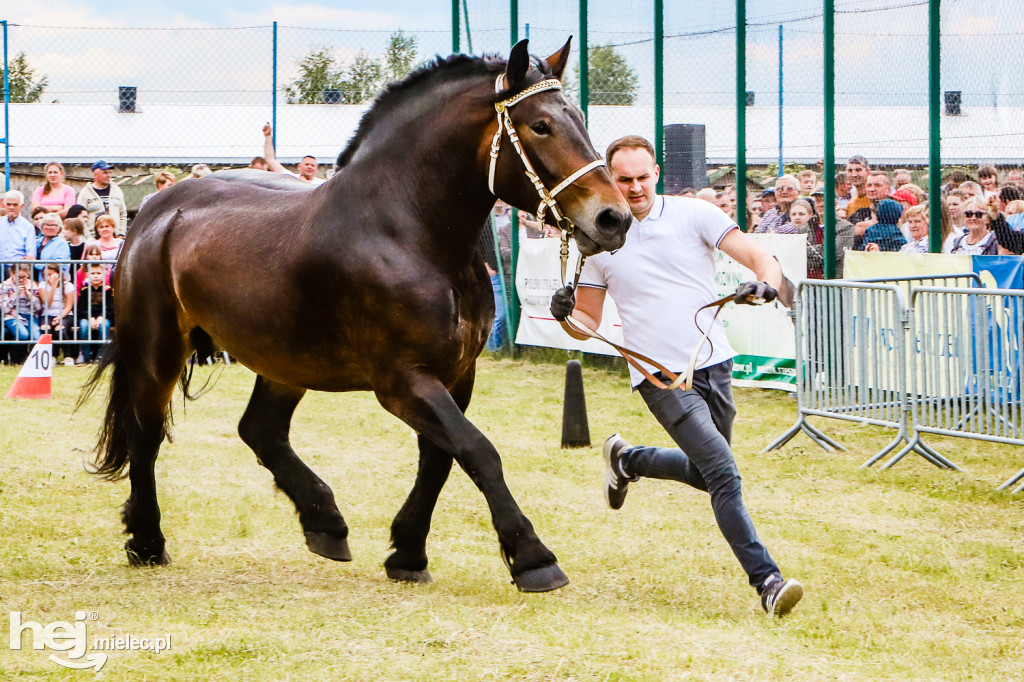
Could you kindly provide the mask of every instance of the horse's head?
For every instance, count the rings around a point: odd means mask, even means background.
[[[513,206],[539,215],[547,223],[569,231],[584,256],[621,247],[633,218],[629,208],[593,146],[586,129],[583,112],[562,93],[560,82],[570,51],[571,38],[561,49],[546,59],[531,63],[525,39],[512,49],[504,74],[497,80],[495,97],[498,128],[490,146],[489,179],[492,192]]]

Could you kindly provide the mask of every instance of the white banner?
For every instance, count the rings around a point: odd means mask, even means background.
[[[777,304],[754,307],[729,304],[720,315],[730,343],[737,354],[733,384],[794,390],[795,382],[795,352],[793,324],[785,308]],[[617,355],[617,351],[604,343],[591,339],[580,341],[569,337],[551,316],[549,309],[551,295],[561,286],[558,239],[529,239],[521,238],[516,278],[522,313],[515,341],[519,344],[576,350],[603,355]],[[806,277],[806,241],[803,235],[770,235],[750,234],[751,238],[778,258],[787,277],[795,283]],[[753,274],[719,250],[716,286],[720,297],[733,293],[739,283],[753,279]],[[601,327],[599,333],[615,343],[622,344],[621,323],[611,296],[606,296]],[[571,282],[579,255],[571,241],[567,279]]]

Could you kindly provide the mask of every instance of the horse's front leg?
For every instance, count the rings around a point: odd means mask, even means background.
[[[375,392],[381,404],[440,449],[454,458],[484,495],[487,501],[503,555],[506,559],[514,582],[522,592],[540,592],[552,590],[567,585],[568,579],[557,563],[555,555],[539,540],[531,524],[514,500],[503,478],[500,457],[491,443],[465,416],[460,406],[438,378],[421,369],[396,374],[375,386]],[[430,499],[432,508],[437,494],[447,475],[448,463],[442,478],[438,472],[433,473],[429,496],[426,486],[422,486],[421,502]],[[400,531],[413,527],[401,521],[402,514],[407,512],[408,501],[396,521]],[[435,466],[444,466],[443,458],[434,454],[431,458]],[[397,555],[402,549],[393,528]],[[462,406],[469,404],[467,395]],[[421,452],[421,468],[425,463]],[[427,531],[423,527],[423,542]],[[425,572],[425,552],[422,563]],[[410,501],[416,493],[415,487]]]

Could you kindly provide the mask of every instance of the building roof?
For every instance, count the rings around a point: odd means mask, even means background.
[[[40,104],[11,104],[10,149],[12,162],[35,163],[57,160],[67,163],[89,163],[100,158],[116,164],[157,164],[174,163],[246,164],[253,156],[262,155],[262,127],[270,117],[270,106],[232,105],[146,105],[134,113],[121,113],[113,105]],[[923,165],[928,159],[928,107],[859,107],[837,107],[835,121],[837,162],[859,153],[873,164]],[[1024,107],[964,108],[962,116],[942,116],[943,164],[1018,164],[1024,157]],[[331,164],[355,131],[366,105],[279,105],[277,125],[277,157],[284,163],[295,163],[305,154],[315,155],[321,163]],[[664,124],[704,124],[708,164],[726,164],[735,162],[735,108],[704,106],[665,108]],[[784,162],[817,162],[823,155],[824,125],[821,107],[786,107],[783,120]],[[641,134],[653,140],[654,119],[652,106],[590,106],[589,128],[596,148],[602,152],[611,141],[625,134]],[[778,109],[771,106],[753,106],[746,109],[747,162],[755,165],[778,161]]]

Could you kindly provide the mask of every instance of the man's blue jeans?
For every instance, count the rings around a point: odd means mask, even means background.
[[[752,520],[742,499],[741,480],[730,445],[732,425],[736,410],[732,397],[731,380],[733,362],[729,361],[695,371],[693,389],[668,391],[659,389],[646,380],[637,387],[647,406],[680,448],[636,446],[622,451],[622,466],[629,475],[678,481],[710,493],[712,506],[719,528],[748,576],[751,585],[757,587],[768,577],[781,572],[757,536]]]
[[[502,289],[502,283],[499,275],[495,274],[490,276],[495,304],[495,316],[491,333],[486,344],[486,349],[489,351],[497,350],[504,346],[507,333],[507,323],[505,314],[504,299]]]

